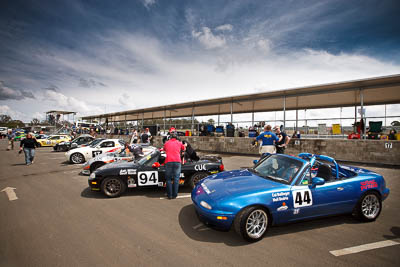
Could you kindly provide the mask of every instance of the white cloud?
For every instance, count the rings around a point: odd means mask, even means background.
[[[148,9],[150,8],[150,6],[154,5],[156,2],[156,0],[142,0],[143,5]]]
[[[130,97],[125,91],[119,98],[118,100],[119,104],[120,104],[126,107],[131,107],[132,105],[130,98]]]
[[[194,31],[192,31],[192,36],[200,42],[206,49],[210,49],[221,48],[225,46],[226,44],[226,40],[224,36],[222,35],[214,35],[209,27],[202,27],[202,30],[198,32]]]
[[[30,116],[19,111],[11,108],[7,105],[0,105],[0,114],[3,114],[8,115],[14,120],[18,120],[27,121],[27,120]]]
[[[85,115],[97,113],[102,112],[100,111],[102,110],[97,107],[90,106],[86,103],[73,97],[67,96],[59,92],[51,90],[45,90],[44,95],[44,101],[49,101],[55,104],[51,107],[58,108],[68,111],[72,111],[79,112],[80,115]]]
[[[257,41],[257,46],[262,52],[266,53],[266,54],[270,52],[271,48],[271,43],[270,41],[265,39],[260,39],[262,40]]]
[[[233,30],[233,26],[230,24],[223,24],[225,25],[221,25],[215,28],[215,31],[231,31]]]

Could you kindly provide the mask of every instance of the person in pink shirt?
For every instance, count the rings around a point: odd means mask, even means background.
[[[175,131],[170,133],[170,138],[164,145],[164,150],[166,153],[165,168],[166,186],[168,199],[174,199],[178,196],[179,181],[181,169],[181,151],[184,151],[185,149],[184,145],[179,141],[177,139],[177,135]],[[173,180],[173,185],[171,184]]]

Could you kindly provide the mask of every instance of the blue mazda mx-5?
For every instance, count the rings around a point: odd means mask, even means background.
[[[279,154],[270,154],[258,161],[253,168],[223,172],[209,176],[197,184],[193,190],[191,197],[200,219],[205,223],[214,227],[227,230],[233,225],[236,231],[245,239],[249,241],[257,241],[261,239],[269,226],[288,222],[337,214],[352,213],[358,218],[364,221],[374,221],[380,214],[382,207],[382,201],[388,197],[389,191],[382,176],[369,170],[348,166],[338,165],[334,159],[327,156],[302,153],[297,157]]]

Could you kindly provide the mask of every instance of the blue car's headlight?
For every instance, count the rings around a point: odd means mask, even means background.
[[[207,209],[211,210],[212,208],[207,202],[203,201],[201,201],[200,204],[201,206]]]

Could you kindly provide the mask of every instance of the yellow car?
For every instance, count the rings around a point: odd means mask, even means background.
[[[54,146],[59,143],[62,142],[71,141],[71,137],[68,135],[52,135],[46,139],[40,139],[36,141],[41,145],[39,146]]]

